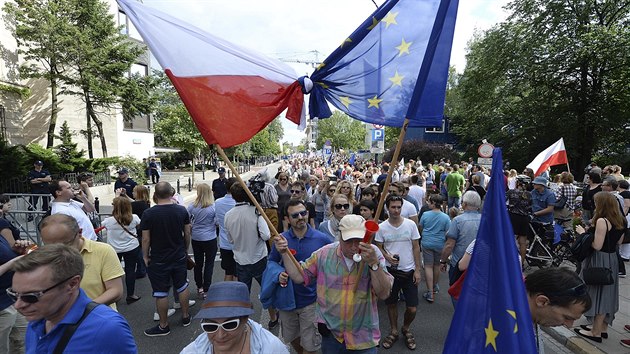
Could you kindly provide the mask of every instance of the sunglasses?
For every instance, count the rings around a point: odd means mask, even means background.
[[[335,204],[334,206],[336,210],[346,209],[346,210],[350,208],[350,204]]]
[[[73,275],[73,276],[61,281],[46,289],[41,291],[26,293],[22,294],[15,292],[10,288],[6,289],[6,293],[13,302],[15,302],[19,299],[26,303],[33,304],[38,302],[40,298],[47,292],[59,286],[77,275]]]
[[[219,328],[222,328],[224,331],[229,332],[236,330],[240,324],[240,317],[235,319],[226,321],[222,323],[208,322],[202,322],[201,325],[202,330],[207,333],[213,333],[217,332]]]
[[[288,179],[286,178],[281,178],[278,180],[282,181],[286,181]]]
[[[294,219],[296,219],[300,216],[304,217],[308,215],[308,211],[306,210],[302,210],[302,211],[290,214],[290,217]]]
[[[585,283],[582,283],[574,287],[557,292],[547,292],[546,295],[549,296],[563,297],[566,296],[578,297],[583,296],[587,293],[587,291]]]
[[[289,191],[293,194],[299,194],[303,192],[302,190],[291,190]]]

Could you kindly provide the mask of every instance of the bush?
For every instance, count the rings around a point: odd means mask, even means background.
[[[426,142],[419,140],[409,140],[402,143],[399,159],[404,158],[406,162],[411,159],[416,160],[421,160],[423,164],[432,163],[441,159],[449,159],[453,163],[459,162],[461,157],[459,153],[451,148],[443,144],[426,143]],[[384,153],[383,161],[387,162],[391,162],[395,147],[394,146]]]

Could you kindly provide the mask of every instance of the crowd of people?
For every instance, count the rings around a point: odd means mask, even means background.
[[[152,201],[146,187],[135,183],[124,168],[118,171],[112,215],[102,221],[107,237],[99,243],[87,213],[93,212],[93,204],[84,188],[75,189],[66,181],[41,179],[52,195],[51,214],[40,224],[44,246],[31,252],[31,243],[20,239],[19,232],[0,216],[0,324],[0,352],[51,352],[62,346],[80,351],[108,332],[122,340],[102,345],[117,352],[137,351],[127,320],[116,312],[116,303],[124,297],[129,305],[141,299],[135,292],[135,279],[149,276],[155,302],[157,324],[143,331],[148,337],[170,335],[169,317],[176,311],[167,304],[171,292],[181,313],[180,326],[191,325],[191,308],[195,303],[189,290],[188,269],[193,269],[197,300],[204,303],[196,315],[204,332],[181,352],[186,353],[287,353],[289,344],[297,353],[376,353],[377,347],[391,349],[400,338],[407,349],[417,349],[416,339],[411,329],[420,299],[431,305],[441,293],[439,278],[445,272],[452,287],[468,266],[473,251],[490,174],[486,167],[463,161],[454,165],[446,160],[424,165],[413,159],[392,171],[391,183],[385,188],[390,165],[358,160],[352,165],[338,158],[326,164],[322,158],[284,161],[277,171],[262,170],[248,185],[262,209],[262,214],[242,185],[218,168],[219,177],[210,185],[198,184],[196,198],[187,208],[168,182],[156,181]],[[578,335],[594,341],[605,339],[619,306],[618,276],[626,273],[623,266],[630,253],[623,242],[630,199],[627,182],[616,167],[590,167],[583,192],[579,197],[572,173],[562,172],[549,181],[548,171],[536,177],[529,168],[519,174],[514,170],[505,170],[506,203],[514,231],[514,247],[519,249],[523,262],[531,234],[530,222],[573,224],[574,213],[582,207],[582,224],[575,231],[594,233],[593,251],[576,272],[560,268],[543,269],[526,275],[525,283],[534,326],[572,326],[584,313],[592,324],[575,329]],[[252,320],[251,286],[254,279],[261,285],[260,302],[271,318],[266,327]],[[597,285],[583,283],[583,272],[594,267],[612,269],[614,283]],[[386,303],[389,326],[386,334],[380,334],[378,299]],[[211,283],[218,250],[224,282]],[[379,223],[370,243],[365,240],[368,219]],[[10,200],[0,196],[0,211],[9,212]],[[406,303],[401,324],[397,304],[402,300]],[[267,330],[281,325],[282,340]],[[377,210],[380,197],[385,199],[383,211]],[[459,295],[449,292],[454,308]],[[68,324],[84,321],[78,329]],[[187,254],[192,246],[192,260]]]

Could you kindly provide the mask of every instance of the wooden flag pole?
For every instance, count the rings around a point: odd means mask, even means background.
[[[409,119],[405,118],[403,125],[400,132],[399,137],[392,159],[387,175],[383,189],[380,197],[374,220],[378,223],[378,219],[382,212],[390,184],[394,169],[396,169],[398,164],[398,159],[402,145],[409,123]],[[361,275],[363,271],[365,266],[365,262],[362,262],[359,267],[359,275]],[[358,285],[356,281],[353,294],[355,292]],[[374,234],[370,237],[370,245],[373,240]]]
[[[251,192],[248,187],[239,174],[222,148],[217,144],[215,144],[215,148],[219,154],[228,166],[232,172],[234,176],[238,181],[241,185],[261,216],[262,216],[268,225],[274,239],[280,236],[276,228],[272,223],[262,207]],[[301,271],[301,267],[291,252],[288,252],[289,256],[291,260],[297,268],[297,269]]]

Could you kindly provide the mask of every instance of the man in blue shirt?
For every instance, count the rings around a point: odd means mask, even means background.
[[[61,338],[68,327],[79,322],[84,315],[88,304],[92,302],[80,288],[80,284],[84,268],[82,257],[77,251],[63,244],[53,244],[43,246],[18,260],[14,264],[14,274],[12,288],[7,290],[7,294],[15,301],[15,307],[29,322],[26,334],[26,353],[53,353],[59,344]],[[128,323],[120,314],[106,306],[97,305],[84,318],[61,352],[74,353],[137,353],[137,348]]]
[[[532,210],[534,219],[532,220],[543,223],[553,223],[553,213],[556,200],[555,195],[551,190],[547,188],[548,181],[543,177],[538,176],[532,181],[533,189],[531,192],[532,200]]]
[[[225,228],[224,222],[225,214],[235,206],[236,202],[233,198],[229,190],[234,183],[239,183],[235,177],[231,177],[226,181],[226,185],[228,188],[228,193],[215,201],[215,222],[219,229],[219,249],[221,257],[221,267],[225,272],[224,281],[232,281],[236,280],[236,263],[234,259],[233,244],[229,242],[227,231]]]
[[[294,293],[296,305],[296,309],[292,311],[279,311],[283,335],[285,342],[289,342],[298,353],[316,353],[321,347],[321,337],[313,323],[316,322],[315,304],[317,297],[316,288],[317,284],[314,282],[308,286],[301,284],[294,284]],[[312,253],[330,242],[328,236],[308,225],[309,214],[304,201],[297,199],[292,199],[286,204],[285,219],[290,224],[290,229],[281,234],[287,239],[289,249],[296,250],[295,257],[298,261],[303,261],[310,257]],[[274,246],[269,257],[270,262],[280,263],[283,259]],[[287,272],[282,272],[279,277],[279,281],[286,284],[288,277]]]

